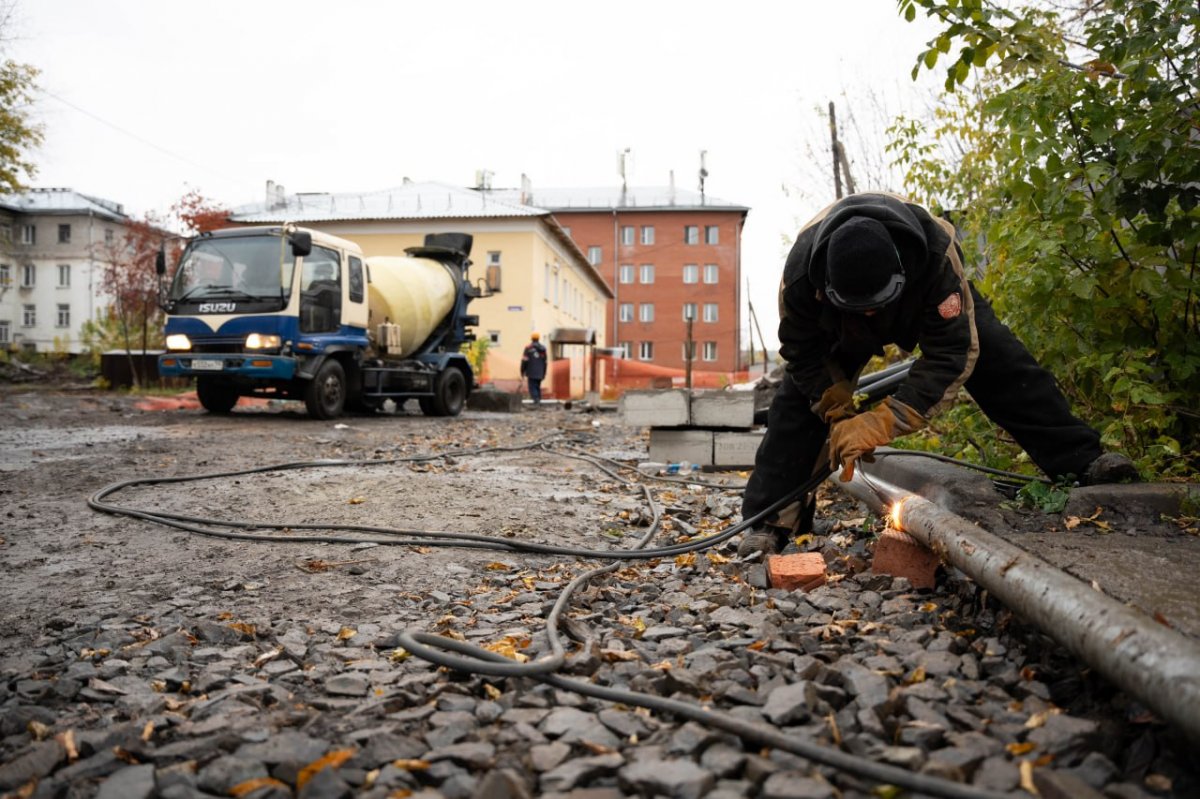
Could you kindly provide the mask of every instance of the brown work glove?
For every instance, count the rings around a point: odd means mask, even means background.
[[[832,424],[854,416],[857,413],[853,397],[853,387],[849,381],[843,380],[835,383],[825,390],[819,400],[811,406],[812,411],[826,423]]]
[[[842,467],[840,482],[846,482],[852,479],[856,462],[861,459],[873,463],[871,455],[876,447],[886,445],[897,436],[912,432],[924,426],[926,421],[922,415],[908,405],[893,398],[888,398],[870,410],[834,424],[830,435],[830,466],[834,469]]]

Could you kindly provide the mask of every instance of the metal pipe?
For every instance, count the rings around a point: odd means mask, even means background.
[[[1122,604],[1032,554],[915,494],[867,474],[860,465],[851,482],[837,484],[881,513],[889,513],[896,525],[953,565],[1127,693],[1131,694],[1196,742],[1200,742],[1200,643],[1187,637]]]

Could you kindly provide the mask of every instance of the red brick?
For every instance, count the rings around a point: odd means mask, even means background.
[[[882,534],[875,547],[872,568],[874,573],[907,578],[914,588],[934,588],[936,583],[935,574],[940,563],[940,559],[933,551],[925,547],[911,536],[901,531],[889,528]]]
[[[820,553],[809,552],[786,555],[773,555],[768,558],[767,565],[769,580],[772,587],[787,590],[799,590],[808,591],[825,584],[826,562]]]

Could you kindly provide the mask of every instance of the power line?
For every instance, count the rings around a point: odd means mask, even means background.
[[[97,115],[90,111],[46,89],[39,87],[40,92],[60,102],[74,110],[99,122],[128,137],[171,157],[195,167],[208,171],[227,180],[232,180],[240,182],[240,180],[211,167],[200,163],[174,152]]]

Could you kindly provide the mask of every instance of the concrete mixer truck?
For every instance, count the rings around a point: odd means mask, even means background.
[[[407,248],[404,256],[365,258],[356,243],[313,230],[279,226],[226,229],[200,235],[187,243],[163,300],[167,352],[159,358],[159,372],[164,377],[194,377],[200,404],[211,413],[228,413],[242,395],[303,400],[312,418],[337,418],[344,410],[373,411],[389,399],[399,402],[415,397],[426,416],[458,416],[474,383],[474,373],[460,346],[475,339],[470,329],[479,319],[467,313],[468,303],[484,293],[467,279],[472,237],[464,233],[428,234],[423,246]],[[166,273],[166,255],[160,250],[157,267],[160,278]]]

